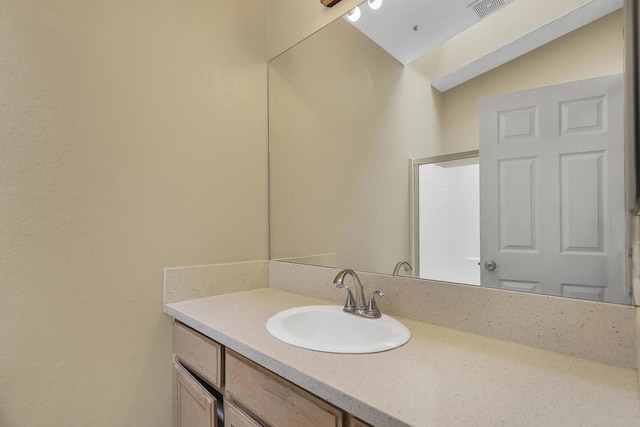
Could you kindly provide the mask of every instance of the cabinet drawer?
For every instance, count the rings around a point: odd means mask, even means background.
[[[283,379],[241,356],[227,349],[225,359],[227,397],[242,403],[256,417],[272,426],[283,427],[343,427],[343,415],[341,411],[295,385]]]
[[[225,427],[262,427],[259,423],[254,420],[240,409],[227,400],[224,402],[225,420]]]
[[[173,343],[174,353],[179,360],[186,366],[194,371],[213,386],[219,389],[223,386],[222,374],[223,370],[222,361],[222,346],[214,341],[186,326],[178,322],[174,322],[173,337]]]

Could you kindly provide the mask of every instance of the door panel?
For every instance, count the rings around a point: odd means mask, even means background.
[[[529,107],[499,112],[499,127],[500,131],[499,142],[504,143],[518,141],[529,140],[538,138],[538,106]]]
[[[537,216],[536,212],[537,200],[536,158],[516,158],[516,159],[499,160],[499,215],[501,219],[499,232],[500,238],[500,246],[501,250],[518,251],[536,251],[536,243]]]
[[[603,192],[606,187],[606,174],[603,169],[606,161],[606,153],[602,152],[567,154],[560,156],[561,206],[561,214],[562,222],[561,227],[562,253],[581,252],[604,253],[605,222],[606,208],[603,198]]]
[[[538,292],[539,287],[539,283],[537,282],[516,281],[512,280],[500,280],[500,288],[502,289],[518,291],[533,292]]]
[[[562,136],[573,133],[582,133],[604,131],[604,119],[607,112],[604,106],[605,96],[596,97],[560,102]]]
[[[597,301],[607,301],[607,288],[599,286],[588,286],[580,285],[562,284],[562,295],[567,297],[585,299]]]
[[[622,122],[622,75],[616,75],[529,90],[483,99],[480,104],[481,264],[493,259],[498,267],[492,271],[482,268],[481,285],[623,303],[630,303],[626,285],[624,170]]]

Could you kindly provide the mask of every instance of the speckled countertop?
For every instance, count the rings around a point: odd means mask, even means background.
[[[387,352],[359,355],[321,353],[298,348],[281,342],[267,332],[265,323],[273,314],[292,307],[332,303],[310,297],[269,288],[165,304],[166,313],[246,357],[354,415],[376,426],[495,426],[640,426],[640,404],[636,371],[595,362],[406,319],[399,319],[412,331],[412,338],[406,345]]]

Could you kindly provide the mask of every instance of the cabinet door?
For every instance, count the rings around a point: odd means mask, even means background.
[[[226,400],[224,404],[225,418],[225,427],[262,427],[261,425],[248,415],[227,400]]]
[[[176,362],[174,366],[175,392],[175,425],[178,427],[217,427],[217,421],[216,414],[217,408],[217,400],[201,385],[192,377],[186,369]]]

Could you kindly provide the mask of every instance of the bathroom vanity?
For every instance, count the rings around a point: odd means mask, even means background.
[[[177,425],[192,425],[193,420],[197,420],[196,425],[217,426],[219,421],[217,416],[222,402],[218,400],[220,395],[225,395],[224,410],[226,425],[237,427],[248,427],[264,425],[293,426],[341,426],[345,415],[340,410],[287,381],[183,324],[176,321],[173,330],[175,362],[176,403],[175,414]]]
[[[164,311],[175,319],[174,346],[178,370],[182,363],[223,394],[227,426],[350,425],[398,426],[461,425],[609,425],[634,426],[640,424],[640,408],[636,370],[596,362],[403,318],[398,319],[411,330],[412,338],[406,345],[390,351],[368,354],[338,354],[310,351],[282,343],[267,332],[265,323],[274,314],[293,307],[336,303],[272,288],[254,290],[166,303]],[[192,345],[184,348],[183,334],[197,337]],[[215,367],[210,371],[200,365],[198,360],[209,360]],[[176,410],[191,406],[182,404],[178,398]],[[209,354],[201,359],[198,354]]]

